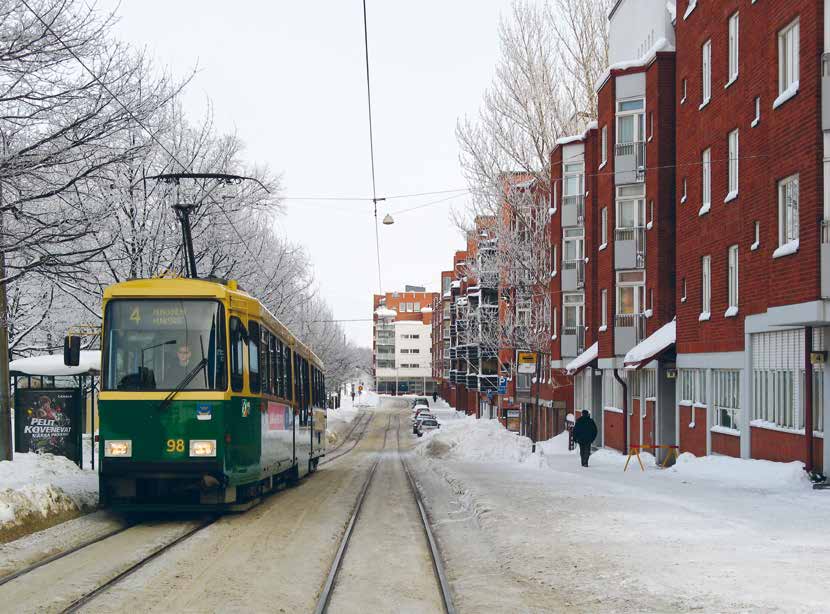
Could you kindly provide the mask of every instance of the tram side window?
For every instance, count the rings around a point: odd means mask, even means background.
[[[267,340],[263,347],[263,351],[267,358],[267,364],[263,366],[264,375],[267,379],[268,383],[266,390],[270,395],[275,395],[276,391],[275,364],[274,359],[275,355],[274,351],[275,337],[269,330],[267,333]]]
[[[248,341],[249,361],[249,384],[251,393],[259,393],[261,388],[259,361],[260,327],[258,323],[254,321],[249,321],[249,337]]]
[[[292,380],[293,376],[292,372],[291,355],[290,345],[284,343],[283,348],[283,383],[285,394],[285,398],[294,401],[294,396],[292,386]]]
[[[243,390],[244,374],[244,354],[246,350],[246,344],[245,340],[247,336],[246,329],[239,318],[232,316],[230,320],[231,385],[232,391],[239,392]]]
[[[270,379],[269,356],[268,351],[268,338],[270,334],[264,326],[260,326],[260,333],[259,354],[260,374],[260,379],[261,391],[264,395],[269,393]]]
[[[272,351],[274,368],[274,379],[275,383],[274,390],[275,395],[281,397],[285,397],[284,386],[282,379],[282,375],[283,369],[282,364],[283,360],[282,347],[282,343],[278,337],[273,337],[273,344],[271,351]]]

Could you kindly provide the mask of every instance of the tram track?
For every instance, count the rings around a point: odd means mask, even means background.
[[[349,447],[343,451],[332,455],[327,451],[325,459],[319,463],[320,466],[324,465],[346,455],[356,447],[364,437],[375,414],[368,412],[364,412],[356,419],[354,424],[340,444],[334,447],[330,452],[336,452],[348,443],[352,443]],[[357,437],[352,437],[358,427],[362,427]]]
[[[387,440],[394,416],[390,414],[384,433],[382,448],[378,452],[360,491],[352,513],[350,517],[318,599],[314,614],[322,614],[328,611],[335,590],[338,586],[338,577],[348,550],[355,527],[360,517],[367,497],[378,469],[386,453]],[[448,614],[455,614],[452,598],[439,550],[431,528],[424,504],[411,473],[401,453],[400,434],[401,419],[399,412],[395,416],[396,444],[396,456],[401,463],[405,474],[409,492],[413,498],[418,510],[418,517],[423,532],[443,610]]]

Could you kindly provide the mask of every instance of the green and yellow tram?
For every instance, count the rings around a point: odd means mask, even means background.
[[[100,428],[100,496],[102,504],[128,511],[157,510],[245,509],[280,482],[292,482],[313,471],[326,450],[325,386],[321,361],[257,300],[230,282],[182,278],[160,278],[128,281],[111,286],[104,293],[103,311],[101,392],[99,402]]]

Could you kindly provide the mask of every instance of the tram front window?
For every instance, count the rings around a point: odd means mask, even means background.
[[[217,301],[197,300],[134,300],[118,299],[108,303],[105,318],[105,350],[104,381],[106,390],[226,390],[227,375],[224,308]]]

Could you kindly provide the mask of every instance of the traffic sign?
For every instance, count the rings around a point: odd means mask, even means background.
[[[508,378],[500,375],[498,382],[498,394],[502,395],[506,394],[507,384]]]
[[[519,351],[517,359],[518,367],[518,373],[527,374],[533,374],[536,370],[536,362],[537,360],[535,352],[523,352]]]

